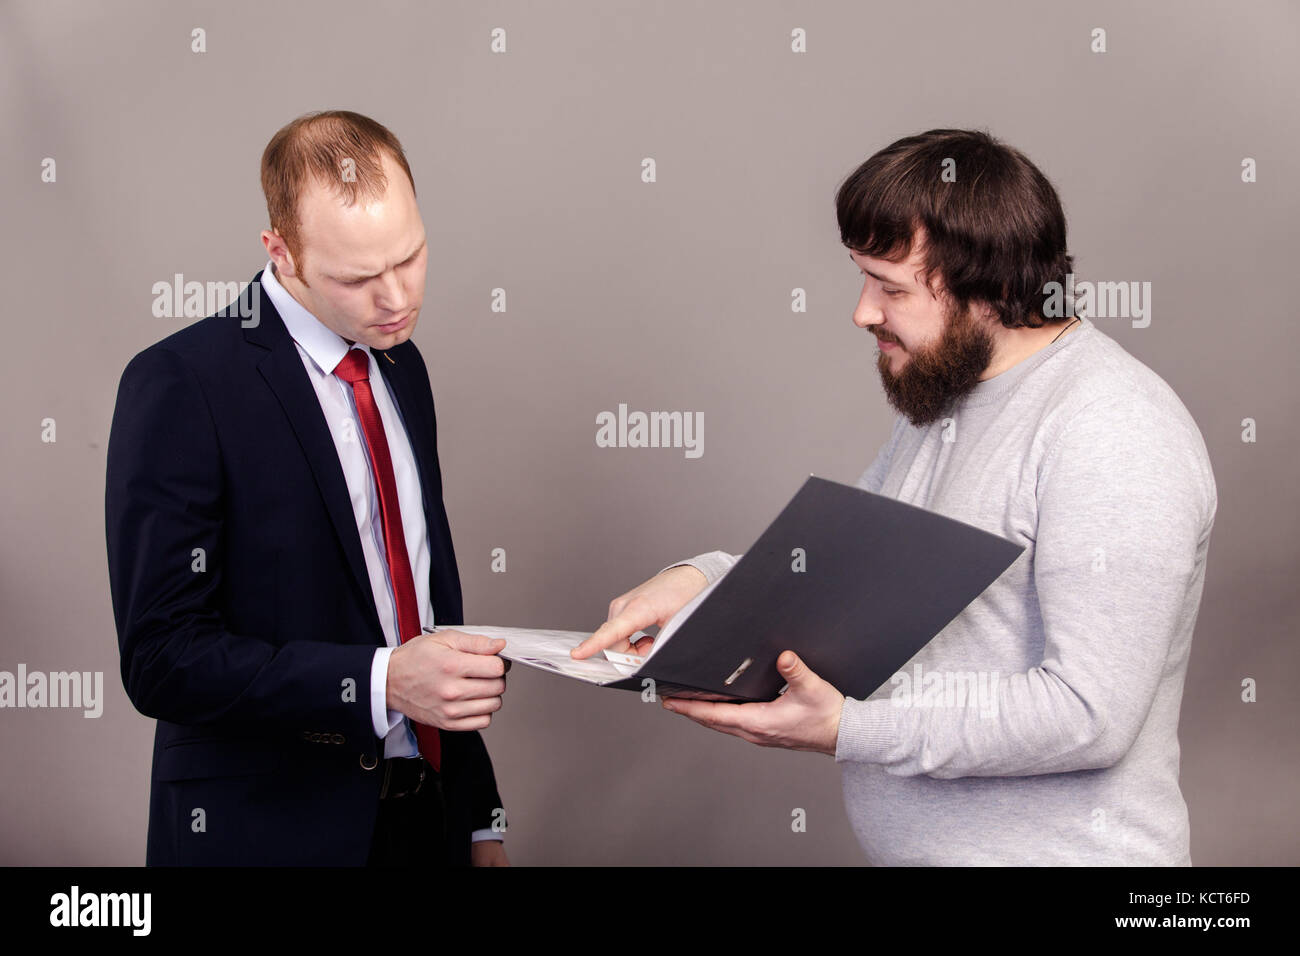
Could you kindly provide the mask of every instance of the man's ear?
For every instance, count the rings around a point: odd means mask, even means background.
[[[278,230],[262,230],[261,238],[268,255],[275,265],[277,274],[299,279],[296,264],[284,238],[279,234]]]

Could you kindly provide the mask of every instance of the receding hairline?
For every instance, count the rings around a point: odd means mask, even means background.
[[[295,257],[301,257],[305,237],[301,233],[303,200],[320,190],[346,208],[386,196],[392,184],[391,169],[385,168],[385,158],[405,173],[413,195],[417,189],[401,142],[387,127],[366,115],[344,110],[330,110],[304,114],[284,125],[273,135],[262,154],[261,177],[272,230],[282,237]]]

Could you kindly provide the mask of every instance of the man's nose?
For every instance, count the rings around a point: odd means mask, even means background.
[[[872,326],[880,324],[883,319],[882,313],[870,298],[865,285],[853,315],[853,322],[860,328],[866,329]]]
[[[406,311],[409,303],[409,297],[402,283],[395,270],[391,270],[383,274],[380,281],[380,290],[377,303],[381,308],[391,312],[398,313]]]

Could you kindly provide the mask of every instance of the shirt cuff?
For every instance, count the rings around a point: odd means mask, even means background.
[[[488,840],[504,841],[504,833],[488,828],[473,831],[471,835],[471,842],[478,842]]]
[[[835,762],[884,763],[890,753],[899,743],[901,709],[890,699],[862,700],[845,697],[841,713],[835,755]]]
[[[382,741],[404,718],[399,711],[387,709],[386,698],[387,670],[390,657],[394,647],[377,648],[372,662],[370,708],[373,728],[378,738]]]

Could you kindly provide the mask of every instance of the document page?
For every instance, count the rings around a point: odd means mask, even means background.
[[[607,650],[585,660],[574,660],[569,652],[588,637],[591,632],[484,625],[457,625],[443,629],[503,639],[507,642],[500,656],[512,661],[593,683],[603,684],[634,674],[640,666],[666,644],[673,634],[690,616],[722,579],[718,578],[679,610],[662,628],[644,657]],[[633,642],[649,635],[644,631],[638,631],[631,636]]]
[[[634,672],[642,659],[625,655],[597,655],[585,660],[575,660],[570,655],[570,651],[588,637],[591,632],[476,625],[457,625],[446,629],[504,639],[507,643],[500,655],[506,659],[540,669],[560,673],[566,676],[598,684],[614,681]],[[630,666],[622,661],[633,661]],[[645,636],[643,632],[638,632],[638,636]],[[610,656],[621,662],[616,663]]]

